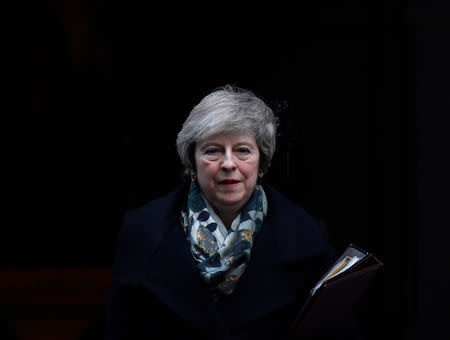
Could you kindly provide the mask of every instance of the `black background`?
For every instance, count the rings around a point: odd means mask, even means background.
[[[421,339],[425,334],[446,332],[444,316],[448,307],[449,266],[444,264],[450,224],[448,209],[449,181],[450,40],[449,11],[442,4],[399,1],[375,2],[337,1],[291,7],[271,4],[244,7],[239,1],[194,7],[175,4],[159,6],[138,2],[74,1],[43,1],[18,10],[18,21],[14,24],[10,64],[12,109],[5,111],[5,208],[1,267],[32,267],[111,266],[113,260],[116,237],[123,213],[164,194],[181,183],[181,169],[175,147],[175,138],[191,108],[212,89],[228,83],[253,90],[272,105],[280,119],[278,149],[266,179],[287,196],[327,223],[331,243],[341,252],[351,241],[372,252],[385,264],[382,274],[374,282],[359,312],[366,335],[373,340],[390,333],[395,338]]]

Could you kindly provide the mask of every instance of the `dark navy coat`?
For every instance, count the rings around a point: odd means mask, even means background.
[[[321,221],[309,215],[270,186],[264,186],[268,201],[268,212],[261,229],[254,241],[250,261],[232,295],[226,297],[214,304],[196,268],[180,219],[181,208],[187,197],[187,186],[181,186],[166,196],[125,214],[123,227],[119,233],[108,306],[105,339],[112,339],[264,339],[285,339],[289,328],[307,297],[310,290],[334,260],[335,255],[328,243],[325,227]]]

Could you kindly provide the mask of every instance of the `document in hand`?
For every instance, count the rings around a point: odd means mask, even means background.
[[[350,244],[344,252],[328,270],[311,290],[308,298],[292,326],[291,332],[297,336],[326,335],[331,335],[334,331],[347,328],[351,321],[352,309],[366,291],[370,281],[373,277],[383,265],[375,256],[352,244]]]

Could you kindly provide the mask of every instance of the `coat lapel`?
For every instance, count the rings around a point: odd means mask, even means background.
[[[202,280],[197,269],[195,267],[195,263],[179,220],[174,217],[170,221],[171,230],[161,241],[156,251],[152,256],[148,265],[148,270],[143,279],[143,283],[148,289],[171,309],[180,316],[208,335],[217,338],[220,336],[227,337],[227,331],[207,290],[206,286]]]

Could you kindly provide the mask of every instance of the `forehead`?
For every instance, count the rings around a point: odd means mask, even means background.
[[[232,132],[228,133],[222,133],[211,136],[199,141],[197,145],[200,146],[207,144],[240,144],[238,143],[255,144],[256,146],[256,141],[254,135],[248,132]]]

